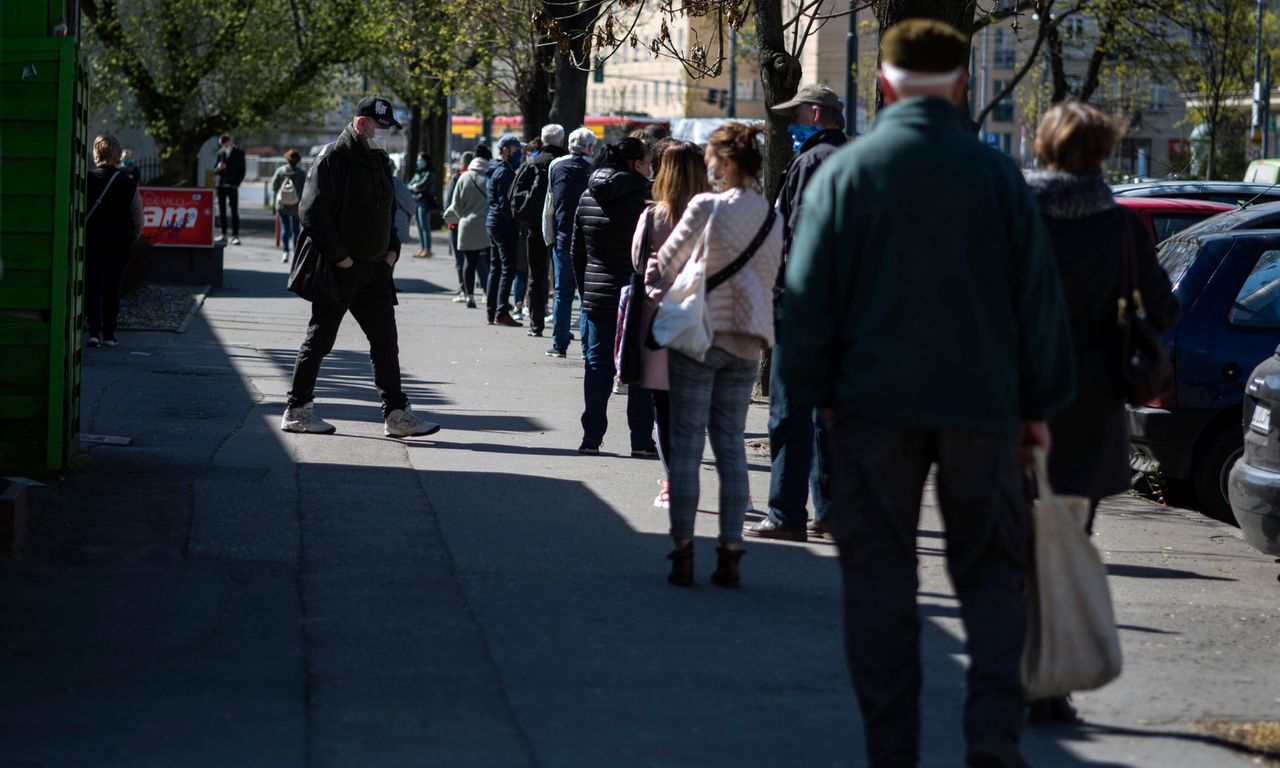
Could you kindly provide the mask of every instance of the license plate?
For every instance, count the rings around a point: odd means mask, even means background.
[[[1270,429],[1271,413],[1270,408],[1262,403],[1256,406],[1251,419],[1250,426],[1253,430],[1265,435],[1269,434]]]

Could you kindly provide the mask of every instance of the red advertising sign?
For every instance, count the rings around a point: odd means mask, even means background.
[[[213,214],[213,190],[201,188],[161,188],[143,187],[139,190],[143,213],[143,226],[141,239],[155,246],[168,247],[212,247],[214,227]]]

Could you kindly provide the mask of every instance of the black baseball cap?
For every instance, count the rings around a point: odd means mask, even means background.
[[[394,128],[403,130],[403,126],[394,118],[394,111],[391,103],[385,99],[374,95],[363,99],[359,102],[355,113],[357,117],[362,116],[372,119],[384,128]]]

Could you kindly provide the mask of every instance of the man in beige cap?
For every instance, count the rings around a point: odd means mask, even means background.
[[[864,717],[867,753],[873,766],[915,766],[919,762],[921,667],[917,583],[916,533],[924,484],[934,464],[950,574],[958,596],[970,663],[963,721],[967,766],[1026,766],[1017,748],[1025,709],[1019,670],[1027,624],[1026,597],[1030,519],[1019,454],[1032,446],[1048,448],[1047,418],[1073,396],[1073,355],[1060,287],[1034,198],[1011,158],[978,142],[958,108],[965,94],[969,40],[941,22],[912,19],[892,27],[883,38],[879,79],[886,105],[867,134],[826,162],[808,186],[786,276],[783,374],[794,397],[815,402],[830,433],[833,486],[829,523],[838,546],[844,581],[847,658]],[[957,756],[935,756],[931,763],[955,764]]]
[[[746,536],[806,542],[809,534],[826,535],[830,492],[830,472],[825,430],[815,422],[814,403],[798,401],[791,397],[780,364],[785,350],[775,345],[771,360],[768,426],[772,466],[767,518],[745,529]],[[783,220],[783,259],[775,289],[775,338],[780,338],[786,259],[799,217],[803,192],[822,163],[846,143],[843,104],[835,92],[822,84],[802,85],[795,98],[772,108],[774,112],[792,118],[788,127],[796,154],[783,173],[776,207]],[[806,526],[809,485],[813,485],[814,521]]]

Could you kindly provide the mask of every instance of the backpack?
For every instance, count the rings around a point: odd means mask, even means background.
[[[300,197],[290,175],[286,174],[283,183],[278,191],[276,200],[278,208],[298,205],[300,201]]]
[[[530,162],[521,168],[512,185],[511,199],[513,216],[521,224],[527,227],[536,228],[541,226],[544,203],[548,184],[547,166]]]

